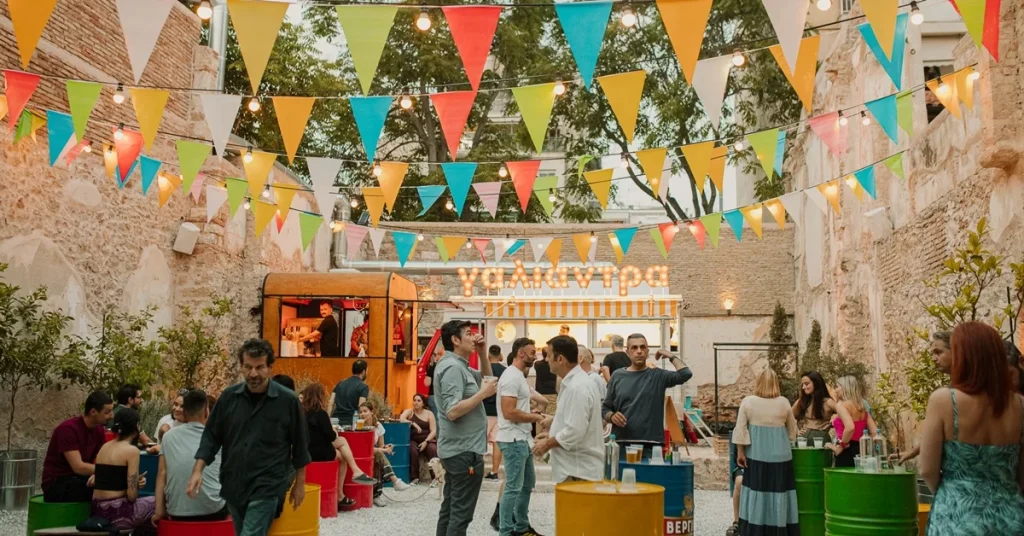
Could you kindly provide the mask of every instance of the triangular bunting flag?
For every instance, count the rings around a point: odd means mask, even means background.
[[[970,76],[974,73],[973,69],[965,68],[954,73],[954,81],[956,85],[958,97],[968,109],[973,109],[974,81]]]
[[[537,198],[548,217],[552,216],[554,205],[550,195],[557,187],[558,176],[545,176],[543,177],[537,177],[534,183],[534,191],[537,192]]]
[[[479,85],[497,26],[502,10],[501,6],[452,6],[442,8],[448,23],[452,37],[463,63],[467,77],[473,90],[479,89]]]
[[[417,240],[417,235],[414,233],[393,231],[392,234],[401,267],[404,267],[408,261],[415,247]]]
[[[439,198],[443,194],[447,187],[442,185],[418,186],[417,191],[419,195],[421,202],[423,208],[417,216],[423,216]]]
[[[854,176],[861,186],[873,199],[877,198],[875,174],[873,165],[861,169],[854,172]]]
[[[333,219],[333,211],[337,197],[334,183],[341,166],[342,160],[327,158],[306,157],[306,161],[314,191],[314,195],[321,215],[326,219]],[[245,171],[248,175],[248,166]]]
[[[682,146],[680,149],[684,156],[691,172],[693,180],[697,186],[698,192],[703,192],[706,179],[710,168],[712,155],[714,151],[715,145],[715,141],[706,141],[704,142]]]
[[[205,93],[200,95],[205,120],[210,129],[214,147],[217,155],[224,157],[225,149],[231,134],[241,102],[241,95]]]
[[[719,126],[722,106],[724,101],[725,91],[732,65],[732,55],[724,55],[698,61],[695,70],[693,86],[702,105],[705,113],[712,128],[717,131]]]
[[[620,264],[623,262],[624,254],[618,238],[614,233],[608,235],[609,241],[616,259],[616,264]]]
[[[504,255],[507,250],[514,244],[515,244],[516,240],[507,238],[503,239],[498,239],[494,239],[495,251],[495,262],[500,263],[501,259]]]
[[[651,228],[649,230],[652,240],[655,244],[659,252],[665,260],[667,259],[668,253],[661,233],[658,228]]]
[[[21,117],[26,105],[37,88],[40,82],[40,76],[33,74],[10,70],[4,70],[6,88],[5,92],[6,100],[9,111],[9,131],[13,131]],[[21,3],[26,0],[17,0],[10,4],[13,9],[14,3]],[[32,9],[24,6],[19,9]],[[29,0],[30,3],[36,0]]]
[[[284,2],[241,0],[227,0],[228,10],[239,48],[254,94],[258,94],[260,84],[283,21],[290,3]]]
[[[299,212],[299,220],[302,248],[303,251],[307,250],[313,239],[316,235],[324,220],[322,216],[305,212]]]
[[[623,73],[602,76],[597,79],[616,118],[629,144],[633,142],[639,108],[647,72],[641,70]]]
[[[530,160],[526,161],[507,162],[506,166],[508,170],[520,203],[522,212],[526,212],[534,187],[541,161],[537,160]]]
[[[797,191],[785,195],[779,198],[779,200],[783,206],[786,212],[790,215],[797,226],[802,225],[803,203],[803,196],[801,192]]]
[[[543,152],[543,146],[549,123],[553,104],[555,98],[554,83],[517,87],[513,87],[512,91],[521,115],[529,133],[536,152]]]
[[[286,97],[276,96],[272,98],[285,148],[290,162],[294,162],[295,157],[304,134],[316,98],[310,97]]]
[[[552,264],[552,267],[557,267],[559,261],[563,243],[562,239],[556,239],[558,238],[552,240],[546,250],[547,257]]]
[[[114,178],[114,175],[117,169],[117,155],[112,145],[105,143],[103,145],[103,153],[104,165],[107,178]],[[120,184],[120,176],[116,179]],[[17,142],[17,137],[14,141]],[[28,114],[27,110],[25,113]]]
[[[509,247],[505,248],[506,255],[512,256],[524,246],[526,245],[526,239],[515,239]]]
[[[749,134],[746,137],[754,150],[759,161],[766,175],[770,180],[773,176],[774,166],[779,136],[779,128],[772,129]]]
[[[397,6],[387,5],[346,5],[337,7],[337,12],[350,54],[364,95],[369,93],[372,82],[397,11]]]
[[[361,245],[368,233],[369,228],[363,226],[348,224],[345,229],[347,252],[347,258],[352,259],[357,258]]]
[[[377,179],[382,191],[384,195],[385,205],[389,213],[394,211],[395,203],[409,166],[409,163],[399,162],[381,162],[382,173]]]
[[[474,162],[468,162],[466,163],[445,163],[441,164],[449,189],[451,193],[457,214],[461,217],[466,199],[478,164]]]
[[[119,181],[122,186],[127,182],[127,178],[130,174],[141,152],[143,144],[143,136],[138,132],[126,129],[122,129],[122,135],[120,139],[114,136],[114,146],[117,157],[117,163],[119,174]],[[186,193],[191,188],[191,181],[189,181],[186,187]],[[183,168],[184,164],[179,162],[179,168]]]
[[[651,188],[660,199],[661,197],[660,192],[664,163],[667,153],[667,148],[656,148],[637,151],[636,157],[644,173]]]
[[[372,227],[377,228],[384,208],[385,200],[382,190],[378,187],[363,187],[361,189],[372,226]]]
[[[898,121],[898,125],[911,137],[914,131],[913,122],[913,91],[909,90],[897,95],[896,100]]]
[[[496,218],[500,196],[501,182],[490,182],[486,183],[477,183],[472,185],[481,202],[492,218]]]
[[[167,202],[171,196],[178,188],[181,184],[181,180],[178,176],[165,173],[159,173],[157,181],[158,191],[158,206],[163,207]]]
[[[709,166],[708,175],[714,185],[719,192],[724,192],[724,176],[727,160],[728,146],[723,145],[714,148],[712,151],[711,161]]]
[[[62,155],[76,143],[74,135],[74,126],[72,118],[69,114],[58,112],[51,110],[47,110],[49,161],[51,168]]]
[[[767,12],[778,39],[781,48],[788,65],[793,66],[798,64],[802,38],[809,7],[809,0],[763,0],[763,4]]]
[[[435,237],[434,239],[435,245],[437,248],[440,258],[444,264],[448,263],[452,256],[449,252],[446,246],[442,237]]]
[[[845,181],[847,185],[852,191],[858,201],[861,202],[863,201],[865,191],[854,176],[850,175],[845,178]]]
[[[703,250],[705,245],[705,239],[707,235],[707,232],[703,224],[700,220],[687,222],[687,227],[698,243],[701,250]]]
[[[254,216],[254,233],[258,239],[277,213],[277,206],[260,200],[255,200],[250,203],[252,213]]]
[[[1001,0],[987,0],[986,5],[985,19],[983,37],[983,43],[994,59],[998,62],[1000,58],[999,52]]]
[[[441,240],[450,259],[454,259],[458,254],[461,248],[467,244],[467,237],[451,236],[442,236]]]
[[[955,0],[955,5],[957,10],[961,16],[968,32],[977,47],[982,48],[985,26],[987,0]]]
[[[667,254],[671,249],[674,238],[678,231],[679,230],[677,224],[673,223],[662,223],[664,224],[659,224],[658,229]]]
[[[383,229],[370,228],[368,231],[373,249],[374,247],[375,256],[379,258],[380,248],[387,231]]]
[[[889,170],[901,179],[906,180],[903,162],[903,153],[901,152],[885,159],[883,162]]]
[[[712,0],[657,0],[657,7],[676,56],[687,82],[692,85],[696,64],[698,60],[704,33],[712,7]]]
[[[554,5],[560,24],[576,63],[579,72],[583,80],[585,88],[589,89],[597,62],[613,3],[609,1],[588,1],[575,3],[559,3]]]
[[[834,179],[834,180],[817,185],[817,189],[828,202],[831,206],[837,215],[840,213],[840,200],[838,179]]]
[[[637,232],[638,228],[634,227],[619,229],[613,231],[618,240],[619,244],[623,251],[624,255],[628,253],[633,240]]]
[[[207,219],[207,223],[213,220],[213,219],[227,200],[228,196],[228,191],[224,188],[210,184],[209,183],[206,187],[206,193],[207,201],[206,205]]]
[[[538,238],[531,238],[529,241],[533,254],[535,262],[541,262],[543,256],[551,242],[551,237],[540,237]]]
[[[597,199],[603,209],[607,209],[612,183],[612,176],[614,172],[614,167],[600,170],[584,172],[584,177]]]
[[[763,209],[761,203],[753,204],[740,208],[739,210],[743,217],[752,228],[759,239],[762,239],[763,235],[762,226]]]
[[[6,95],[0,95],[0,119],[7,115],[8,109],[7,100]]]
[[[70,112],[72,116],[75,129],[75,135],[78,140],[84,140],[88,120],[102,90],[102,85],[97,83],[68,80],[66,84]]]
[[[187,140],[177,140],[176,144],[179,163],[179,167],[183,180],[183,185],[186,192],[191,190],[192,185],[197,173],[200,171],[206,159],[211,153],[212,147],[203,143],[199,143]],[[253,192],[253,198],[262,192]]]
[[[774,170],[776,174],[781,177],[783,174],[783,167],[787,132],[784,130],[779,130],[776,147],[775,158],[773,165]]]
[[[858,0],[871,27],[874,34],[878,39],[886,58],[892,58],[894,40],[896,32],[896,22],[899,6],[899,2],[895,0]]]
[[[144,195],[146,195],[153,181],[157,176],[162,163],[161,161],[144,155],[140,157],[141,183],[141,187]],[[226,195],[229,191],[224,191]]]
[[[8,0],[8,7],[15,37],[20,54],[22,67],[27,68],[43,31],[57,3],[57,0]],[[20,116],[20,112],[14,116]]]
[[[450,158],[454,161],[457,157],[462,135],[476,96],[476,91],[454,91],[450,92],[432,94],[430,98],[438,117],[449,151]]]
[[[287,220],[294,197],[299,190],[296,186],[285,184],[280,184],[274,183],[272,187],[275,202],[281,214],[282,222]]]
[[[593,244],[592,237],[594,237],[593,233],[577,233],[572,236],[573,242],[581,262],[584,265],[588,263],[589,255],[590,250]]]
[[[116,4],[118,14],[128,53],[135,82],[138,83],[141,78],[170,12],[173,6],[173,0],[117,0]]]
[[[352,95],[349,100],[358,131],[367,156],[367,161],[373,161],[386,118],[392,103],[392,97],[388,96],[361,97]]]
[[[822,215],[827,216],[829,208],[829,203],[821,192],[819,188],[810,188],[803,191],[808,199],[812,201],[815,206],[821,211]]]
[[[587,164],[597,158],[593,155],[583,155],[578,158],[577,165],[577,175],[582,176],[583,171]]]
[[[791,69],[782,50],[781,45],[774,45],[768,48],[781,68],[787,79],[802,102],[807,113],[812,113],[814,90],[814,83],[816,72],[818,54],[821,39],[819,34],[802,39],[795,69]]]
[[[870,101],[864,104],[878,122],[890,139],[895,143],[899,143],[898,136],[899,129],[898,124],[897,95],[891,95],[883,98]]]
[[[90,147],[90,152],[92,144],[88,141],[84,141],[80,143],[73,144],[69,150],[66,153],[64,157],[66,166],[70,167],[80,154],[84,151],[85,147]]]
[[[776,198],[764,202],[763,205],[766,208],[778,225],[780,229],[784,230],[786,221],[786,212],[783,204],[780,199]]]
[[[248,185],[245,180],[229,178],[225,180],[228,196],[229,214],[229,218],[233,218],[244,200]]]
[[[960,118],[961,114],[955,83],[949,83],[953,81],[953,77],[947,75],[937,80],[933,79],[926,82],[926,85],[936,97],[943,106],[955,117]]]
[[[742,240],[742,235],[744,218],[743,217],[739,210],[732,210],[722,213],[722,216],[732,229],[738,242]]]
[[[490,243],[490,239],[484,238],[473,238],[472,242],[474,246],[480,254],[482,262],[487,263],[485,253],[487,245]]]
[[[250,193],[251,198],[256,199],[262,194],[271,170],[276,162],[276,155],[259,151],[251,151],[252,161],[248,163],[243,156],[243,165],[249,185]]]
[[[840,125],[839,118],[839,112],[832,113],[810,118],[808,122],[811,129],[822,141],[834,155],[841,156],[845,152],[847,144],[847,128]]]
[[[37,134],[40,129],[44,126],[46,126],[47,121],[45,117],[38,112],[31,112],[30,131],[32,138],[33,142],[37,142]]]
[[[192,197],[194,202],[198,204],[202,196],[203,188],[205,180],[203,175],[199,174],[197,178],[193,183],[191,190],[189,191],[189,195]]]
[[[890,43],[891,54],[885,52],[879,44],[879,40],[872,27],[869,23],[860,24],[857,27],[872,53],[891,79],[897,90],[902,90],[902,79],[908,17],[908,13],[900,13],[896,18],[895,35]]]
[[[722,213],[714,213],[701,217],[699,220],[715,248],[717,248],[719,244],[720,227],[722,219]]]
[[[152,145],[155,140],[170,93],[166,90],[138,88],[130,88],[132,102],[147,153],[152,152]]]

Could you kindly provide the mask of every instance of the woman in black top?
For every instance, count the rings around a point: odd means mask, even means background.
[[[351,450],[346,440],[335,432],[326,409],[325,391],[321,384],[314,383],[307,386],[299,396],[305,411],[308,430],[308,448],[312,462],[324,462],[339,460],[344,463],[339,463],[338,486],[340,499],[339,507],[355,505],[354,501],[341,493],[347,470],[353,470],[353,483],[373,486],[377,481],[365,474],[356,464]]]

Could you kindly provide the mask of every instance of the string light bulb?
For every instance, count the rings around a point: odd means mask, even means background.
[[[87,153],[91,153],[92,151],[91,143],[89,142],[82,142],[86,144],[83,147],[83,151]]]
[[[445,205],[446,209],[451,210],[455,209],[454,208],[454,205],[452,201],[451,200],[447,200]]]
[[[253,113],[257,112],[261,109],[261,105],[259,101],[258,97],[254,96],[248,101],[248,109]]]
[[[499,168],[498,173],[499,177],[504,178],[508,176],[508,170],[505,164],[503,163],[502,163]]]
[[[250,201],[248,200],[246,200],[243,205],[243,206],[245,210],[249,210],[251,207]]]
[[[254,156],[253,158],[252,151],[252,147],[250,146],[248,147],[247,147],[246,151],[243,157],[243,162],[247,164],[252,163]]]
[[[937,93],[945,95],[946,94],[950,91],[949,86],[943,80],[939,80],[941,81],[937,87]]]
[[[374,162],[372,170],[372,172],[375,177],[379,177],[382,176],[383,172],[382,166],[377,162]]]
[[[358,200],[354,199],[352,199],[350,203],[350,205],[353,209],[358,208],[359,205]]]
[[[202,0],[199,5],[197,9],[197,14],[201,20],[205,21],[209,20],[212,16],[213,12],[210,2],[207,0]]]
[[[627,152],[626,154],[624,151],[621,155],[620,163],[620,167],[624,169],[629,169],[630,165]]]
[[[742,139],[739,140],[734,143],[734,150],[737,152],[743,151],[745,148],[745,146]]]
[[[549,197],[548,197],[550,202],[555,202],[557,199],[554,189],[549,189]]]
[[[336,227],[336,223],[333,219],[332,221],[330,221],[328,225],[331,230],[333,231]]]
[[[848,123],[848,118],[844,115],[842,111],[838,112],[839,117],[838,121],[839,125],[845,127]]]
[[[861,117],[861,121],[862,125],[867,126],[871,124],[871,120],[869,116],[868,117],[864,111],[860,112]]]
[[[406,110],[411,109],[413,105],[413,101],[408,88],[405,89],[400,100],[400,105],[402,109]]]
[[[265,185],[264,189],[261,195],[264,199],[269,199],[271,194],[269,185]]]
[[[420,14],[417,19],[416,24],[417,28],[421,31],[427,32],[432,26],[432,22],[428,13],[425,8],[421,10]]]
[[[637,18],[630,6],[628,4],[623,7],[621,18],[622,25],[628,28],[635,26],[637,22]]]
[[[471,241],[467,241],[465,245],[466,250],[467,249],[471,249],[472,248],[472,244]]]
[[[560,80],[556,80],[554,87],[554,92],[556,96],[564,95],[566,91],[566,87],[564,83]]]
[[[424,239],[424,235],[422,234],[418,234],[417,239],[419,241],[423,241]]]
[[[914,25],[920,25],[924,22],[925,18],[923,14],[917,4],[917,3],[912,1],[910,4],[911,8],[910,13],[910,22]]]
[[[676,233],[680,232],[681,229],[678,221],[675,221],[673,227],[673,231]]]
[[[113,95],[113,102],[119,105],[125,103],[126,97],[124,91],[123,84],[118,83],[117,87]]]
[[[125,135],[123,129],[123,123],[120,123],[117,129],[114,133],[114,137],[116,140],[120,140],[124,139]]]
[[[596,243],[597,241],[597,237],[593,231],[590,234],[590,235],[589,239],[591,243]]]
[[[742,67],[746,63],[746,59],[742,52],[738,50],[733,53],[732,59],[732,64],[736,67]]]
[[[979,80],[981,76],[980,72],[974,71],[968,75],[968,80],[975,81]]]
[[[831,0],[817,0],[816,5],[818,9],[822,11],[826,11],[830,9],[832,4]]]

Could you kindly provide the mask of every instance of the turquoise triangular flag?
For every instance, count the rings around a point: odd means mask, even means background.
[[[141,170],[142,180],[141,185],[144,196],[147,193],[149,188],[155,179],[162,164],[160,160],[143,155],[140,157],[141,163]]]
[[[555,10],[585,86],[589,90],[600,51],[605,31],[612,8],[612,2],[604,1],[564,3],[555,4]]]
[[[888,96],[865,103],[865,105],[875,118],[886,133],[894,143],[898,143],[898,133],[899,129],[898,125],[897,96],[896,94]]]
[[[124,186],[128,183],[130,178],[136,169],[139,165],[139,160],[137,159],[133,162],[129,171],[125,176],[124,182],[121,182],[120,178],[121,176],[119,166],[115,166],[115,179],[117,182],[119,189],[123,189]]]
[[[452,195],[457,214],[461,217],[463,210],[466,198],[470,189],[477,165],[475,162],[455,162],[440,164],[445,175],[447,183]]]
[[[893,173],[902,179],[906,181],[903,163],[903,154],[902,152],[886,158],[883,162]]]
[[[892,54],[891,58],[886,57],[870,24],[866,22],[857,26],[869,48],[888,75],[894,84],[897,90],[902,90],[902,77],[906,39],[908,13],[904,12],[897,16]]]
[[[73,139],[75,131],[73,120],[71,115],[50,110],[46,110],[47,122],[49,154],[49,161],[51,168],[65,151],[69,144],[74,142]]]
[[[417,189],[423,208],[417,216],[423,216],[428,211],[444,192],[447,187],[442,185],[419,186]]]
[[[506,252],[506,255],[511,256],[524,246],[528,241],[524,239],[517,239],[511,247],[510,246]]]
[[[624,255],[628,253],[631,243],[637,232],[638,228],[634,227],[632,228],[618,229],[613,231],[618,241]]]
[[[773,168],[776,174],[780,177],[782,176],[782,169],[784,161],[785,148],[786,144],[786,130],[779,130],[777,144]]]
[[[854,176],[864,190],[874,199],[876,198],[876,189],[874,167],[873,165],[854,172]]]
[[[403,267],[407,261],[417,240],[417,235],[414,233],[395,231],[391,231],[392,237],[395,243],[396,249],[401,267]]]
[[[351,96],[349,100],[355,120],[358,131],[363,142],[368,161],[373,161],[386,118],[392,104],[392,96],[377,96],[369,97]]]
[[[738,241],[742,241],[742,233],[744,221],[742,213],[738,210],[732,210],[724,213],[722,215],[732,229]]]

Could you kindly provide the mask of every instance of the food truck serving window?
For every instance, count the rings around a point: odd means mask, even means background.
[[[290,297],[281,299],[280,357],[336,357],[366,355],[368,334],[368,326],[367,301],[362,299]]]

